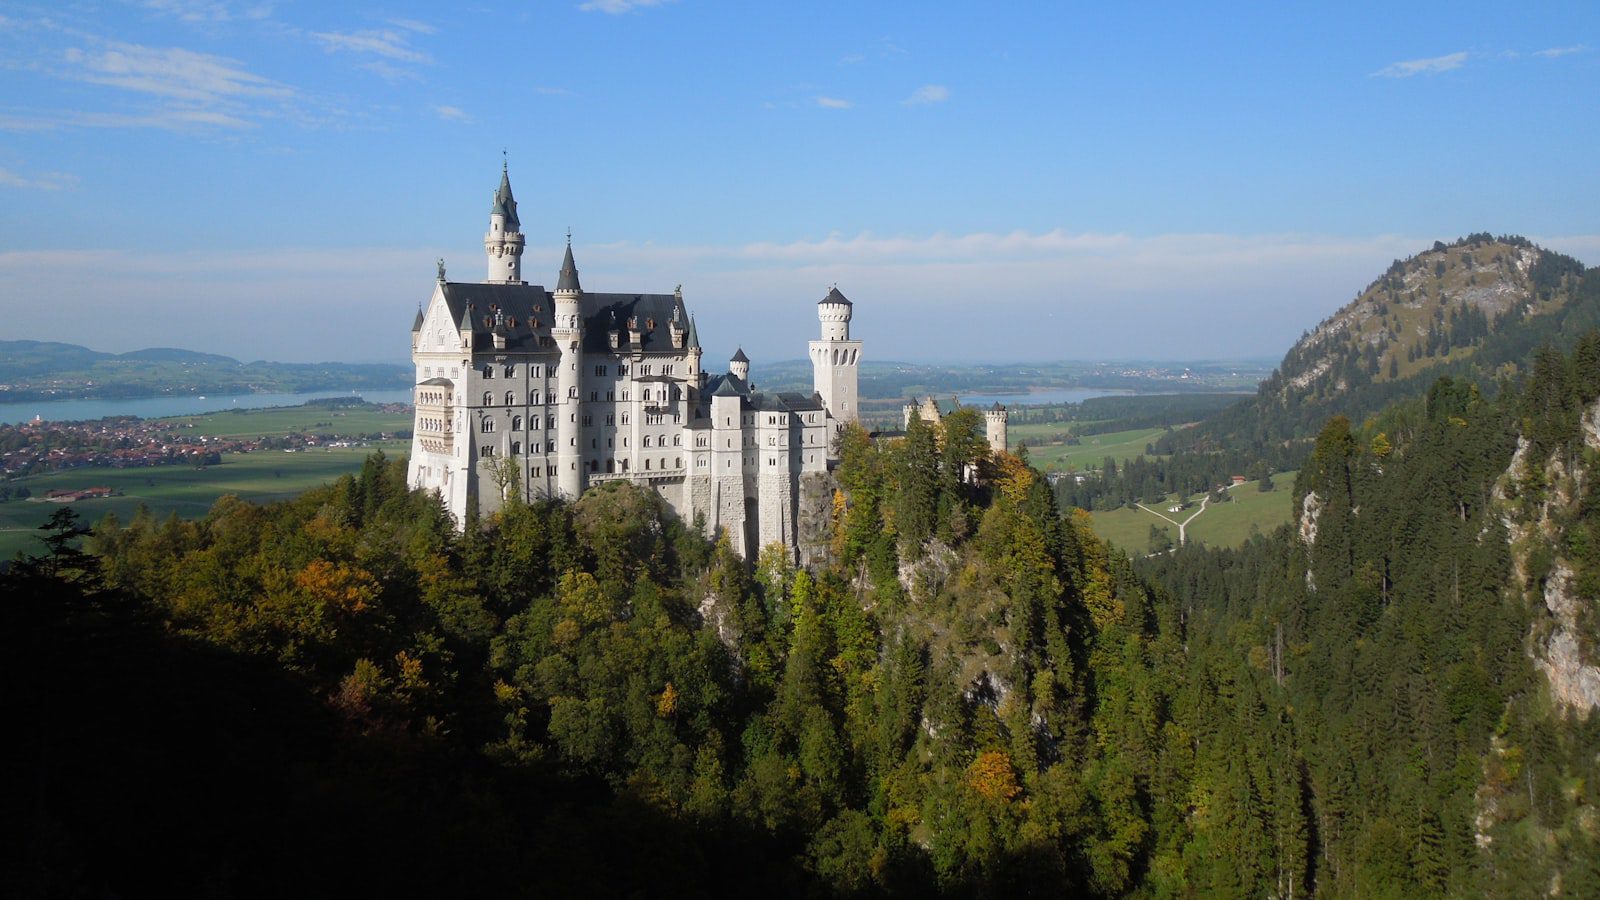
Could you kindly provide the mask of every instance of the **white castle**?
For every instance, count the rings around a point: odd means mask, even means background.
[[[503,168],[484,240],[488,270],[484,283],[447,282],[441,260],[437,285],[412,327],[416,419],[407,480],[417,488],[437,490],[460,526],[472,501],[483,515],[495,512],[509,497],[575,499],[589,486],[620,479],[652,488],[688,523],[700,519],[709,535],[724,529],[736,551],[749,558],[771,542],[797,549],[801,491],[805,482],[825,480],[835,435],[858,416],[857,384],[862,342],[850,339],[851,302],[834,287],[818,304],[821,338],[810,342],[814,390],[811,394],[758,392],[749,380],[749,359],[736,351],[725,374],[706,374],[696,326],[679,290],[669,294],[595,293],[582,289],[569,240],[554,292],[522,280],[523,239],[507,171]]]

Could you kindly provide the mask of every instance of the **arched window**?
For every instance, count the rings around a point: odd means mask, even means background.
[[[481,425],[481,431],[485,433],[491,433],[495,430],[493,418],[483,418]]]
[[[522,453],[522,443],[514,440],[510,445],[510,454],[514,456],[520,456]]]
[[[485,391],[483,397],[483,405],[488,406],[493,405],[493,395],[491,391]]]
[[[512,431],[521,431],[523,428],[523,420],[521,416],[513,416],[511,426]]]
[[[647,471],[651,470],[651,461],[648,457],[644,461],[644,467]]]
[[[514,398],[514,392],[508,390],[505,395],[505,405],[510,406],[514,405],[515,401]]]
[[[652,438],[649,434],[644,437],[644,447],[648,447],[652,446]]]

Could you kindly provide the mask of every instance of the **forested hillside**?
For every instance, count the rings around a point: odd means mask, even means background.
[[[652,493],[615,482],[568,503],[515,504],[457,535],[432,496],[406,490],[403,463],[374,456],[360,475],[276,506],[222,500],[203,521],[102,521],[80,554],[70,513],[56,517],[44,552],[5,575],[0,712],[14,728],[18,762],[5,772],[6,894],[142,894],[432,893],[552,896],[672,891],[807,896],[1293,896],[1594,895],[1600,888],[1596,760],[1600,738],[1586,686],[1600,683],[1592,587],[1600,577],[1600,508],[1589,476],[1600,441],[1600,337],[1587,338],[1573,358],[1542,352],[1527,385],[1487,400],[1469,381],[1452,380],[1356,429],[1339,417],[1323,428],[1297,488],[1298,523],[1235,551],[1182,550],[1135,564],[1106,548],[1019,457],[988,454],[974,409],[877,444],[857,429],[844,435],[827,561],[808,571],[769,551],[752,567],[675,519]]]
[[[1600,334],[1589,333],[1571,358],[1541,350],[1525,387],[1487,401],[1469,381],[1441,379],[1423,401],[1389,411],[1363,430],[1335,417],[1322,431],[1297,486],[1297,525],[1236,551],[1189,550],[1142,563],[1145,573],[1181,600],[1188,639],[1188,683],[1211,686],[1193,695],[1210,726],[1197,744],[1199,757],[1227,758],[1220,783],[1239,804],[1222,817],[1222,839],[1260,861],[1255,894],[1273,890],[1265,874],[1298,858],[1299,842],[1285,856],[1282,834],[1309,835],[1307,865],[1320,892],[1341,896],[1594,896],[1600,893],[1600,781],[1595,778],[1600,751],[1600,659],[1594,587],[1600,568],[1600,502],[1591,476],[1600,460]],[[1291,783],[1303,802],[1286,813],[1258,800]]]
[[[1176,433],[1157,447],[1162,452],[1184,449],[1251,451],[1289,466],[1296,465],[1325,420],[1337,414],[1359,423],[1394,402],[1421,397],[1438,377],[1466,378],[1488,392],[1498,379],[1516,374],[1541,344],[1570,348],[1577,335],[1600,324],[1600,271],[1515,236],[1494,237],[1482,232],[1392,263],[1388,271],[1297,342],[1253,397],[1208,420],[1197,429]]]

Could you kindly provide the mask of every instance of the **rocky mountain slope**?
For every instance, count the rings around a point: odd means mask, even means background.
[[[1278,369],[1260,385],[1257,395],[1224,412],[1193,433],[1175,439],[1200,448],[1236,447],[1246,443],[1272,446],[1309,438],[1329,416],[1343,414],[1358,422],[1395,401],[1420,397],[1440,375],[1465,377],[1487,388],[1501,375],[1514,373],[1535,347],[1547,342],[1566,347],[1575,334],[1600,322],[1600,276],[1572,258],[1540,247],[1521,237],[1481,233],[1447,244],[1437,241],[1431,249],[1395,263],[1349,303],[1308,332],[1288,351]]]

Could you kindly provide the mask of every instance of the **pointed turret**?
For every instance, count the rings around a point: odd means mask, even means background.
[[[412,329],[413,333],[419,332],[422,328],[424,324],[424,315],[421,306],[419,305],[417,310]]]
[[[573,255],[569,236],[556,290],[577,292],[581,290],[578,272]]]
[[[685,343],[687,349],[699,351],[701,348],[696,323],[694,317],[690,316],[687,334]]]
[[[729,372],[738,378],[741,382],[748,383],[749,377],[749,360],[741,348],[736,351],[730,361]]]
[[[516,230],[520,225],[516,210],[517,205],[510,185],[507,165],[503,160],[502,178],[494,195],[491,210],[491,216],[498,215],[503,217],[506,230]]]
[[[484,242],[488,268],[487,279],[488,283],[521,284],[520,260],[525,244],[516,210],[517,204],[512,194],[507,167],[503,163],[501,180],[492,200],[489,228],[485,235]]]

